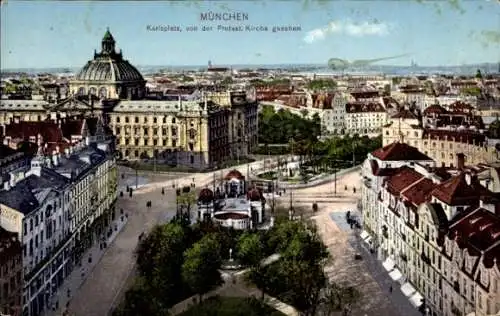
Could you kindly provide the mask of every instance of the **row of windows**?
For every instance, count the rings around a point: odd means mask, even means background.
[[[160,135],[164,135],[162,136],[168,135],[168,130],[167,128],[157,129],[159,128],[154,128],[150,129],[147,127],[142,128],[142,129],[137,127],[132,129],[129,128],[131,127],[124,128],[120,127],[116,127],[115,133],[118,137],[121,134],[129,134],[133,129],[133,134],[136,135],[141,135],[141,129],[142,131],[142,135],[146,135],[144,136],[151,135],[149,136],[159,135],[157,131],[161,130],[162,133]],[[177,136],[178,132],[178,131],[177,127],[173,126],[171,128],[171,136]],[[152,131],[152,134],[150,134],[150,131]]]
[[[125,138],[125,139],[121,141],[117,138],[117,144],[120,145],[131,146],[129,145],[138,146],[169,146],[168,144],[168,140],[164,139],[163,142],[156,139],[146,139],[142,141],[138,140],[140,139],[135,139]],[[171,146],[169,147],[177,147],[177,141],[174,139],[171,140]]]
[[[143,118],[143,123],[147,123],[150,121],[150,117],[146,116],[144,117]],[[124,118],[124,122],[126,123],[130,123],[131,119],[128,115]],[[140,123],[140,117],[136,116],[134,118],[133,116],[134,123]],[[122,122],[121,121],[121,117],[120,116],[116,116],[115,122],[118,123]],[[158,117],[152,117],[152,122],[154,123],[158,123]],[[166,116],[162,118],[162,123],[167,123],[167,118]],[[173,124],[176,124],[176,119],[174,116],[171,120],[172,125]]]

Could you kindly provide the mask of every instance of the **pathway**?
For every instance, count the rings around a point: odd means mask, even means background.
[[[164,222],[175,215],[175,193],[172,187],[173,183],[179,186],[190,185],[194,181],[198,188],[205,186],[213,180],[214,175],[226,174],[231,170],[236,169],[245,175],[247,169],[247,164],[213,172],[190,174],[174,180],[170,179],[161,182],[160,176],[154,178],[160,182],[148,183],[134,191],[132,199],[125,194],[123,198],[118,198],[117,209],[122,209],[129,214],[128,223],[117,237],[114,243],[110,244],[101,259],[90,273],[80,288],[73,293],[74,296],[69,305],[69,312],[75,316],[106,316],[115,305],[123,294],[135,266],[134,252],[138,242],[138,235],[143,232],[149,232],[156,223]],[[261,160],[250,164],[248,168],[260,169],[265,166]],[[129,174],[125,179],[120,179],[120,187],[136,175]],[[149,210],[145,206],[147,201],[153,201],[152,206]],[[161,195],[161,188],[166,188],[165,195]]]
[[[224,282],[222,286],[204,295],[203,299],[219,295],[219,296],[234,297],[251,297],[262,298],[262,293],[258,288],[249,286],[243,277],[250,269],[246,269],[241,271],[221,272]],[[269,295],[265,294],[264,299],[264,303],[288,316],[298,316],[299,314],[295,308]],[[195,295],[173,306],[170,311],[172,316],[180,314],[195,305],[198,299],[198,295]],[[262,265],[266,266],[280,259],[280,254],[274,254],[262,260]]]
[[[54,307],[51,309],[46,309],[42,315],[61,315],[65,310],[67,305],[71,300],[73,293],[76,293],[82,285],[85,280],[85,277],[89,275],[102,258],[106,251],[106,248],[101,249],[99,243],[95,243],[91,248],[87,250],[85,254],[82,258],[81,266],[75,266],[71,274],[64,280],[63,284],[51,299]],[[119,217],[113,222],[111,223],[110,227],[114,227],[116,224],[116,231],[114,228],[110,237],[106,238],[106,244],[108,245],[112,244],[115,239],[127,223],[128,219],[125,215],[123,218]]]

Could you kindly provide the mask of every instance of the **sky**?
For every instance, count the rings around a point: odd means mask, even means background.
[[[130,1],[85,2],[75,1],[30,1],[2,0],[1,13],[1,69],[68,67],[80,67],[93,57],[94,49],[100,50],[101,40],[108,26],[126,59],[136,66],[157,66],[206,65],[209,60],[215,65],[276,64],[326,64],[331,57],[352,60],[406,55],[396,59],[379,62],[379,64],[409,65],[413,59],[420,66],[457,65],[500,61],[500,1],[490,0],[459,1],[451,0],[428,2],[407,0],[377,1],[298,0],[276,1],[179,1],[136,2]],[[220,26],[267,26],[271,31],[273,26],[293,26],[301,30],[280,32],[264,31],[242,31],[224,32],[216,30]],[[200,15],[207,12],[226,13],[241,13],[248,16],[247,21],[201,21]],[[152,31],[148,26],[178,26],[182,31]],[[198,26],[198,31],[188,31],[186,27]],[[202,26],[213,27],[213,31],[203,31]]]

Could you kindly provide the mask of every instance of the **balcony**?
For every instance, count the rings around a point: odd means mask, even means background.
[[[458,293],[460,293],[460,288],[459,283],[458,281],[454,281],[453,286],[454,290]]]
[[[430,239],[428,234],[427,233],[424,237],[424,240],[427,242],[429,242]]]
[[[404,260],[402,261],[407,262],[408,260],[408,259],[406,255],[406,254],[401,253],[400,256],[401,260]]]

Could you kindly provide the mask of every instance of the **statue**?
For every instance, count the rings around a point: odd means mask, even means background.
[[[233,261],[232,256],[232,248],[230,248],[229,251],[229,261]]]

